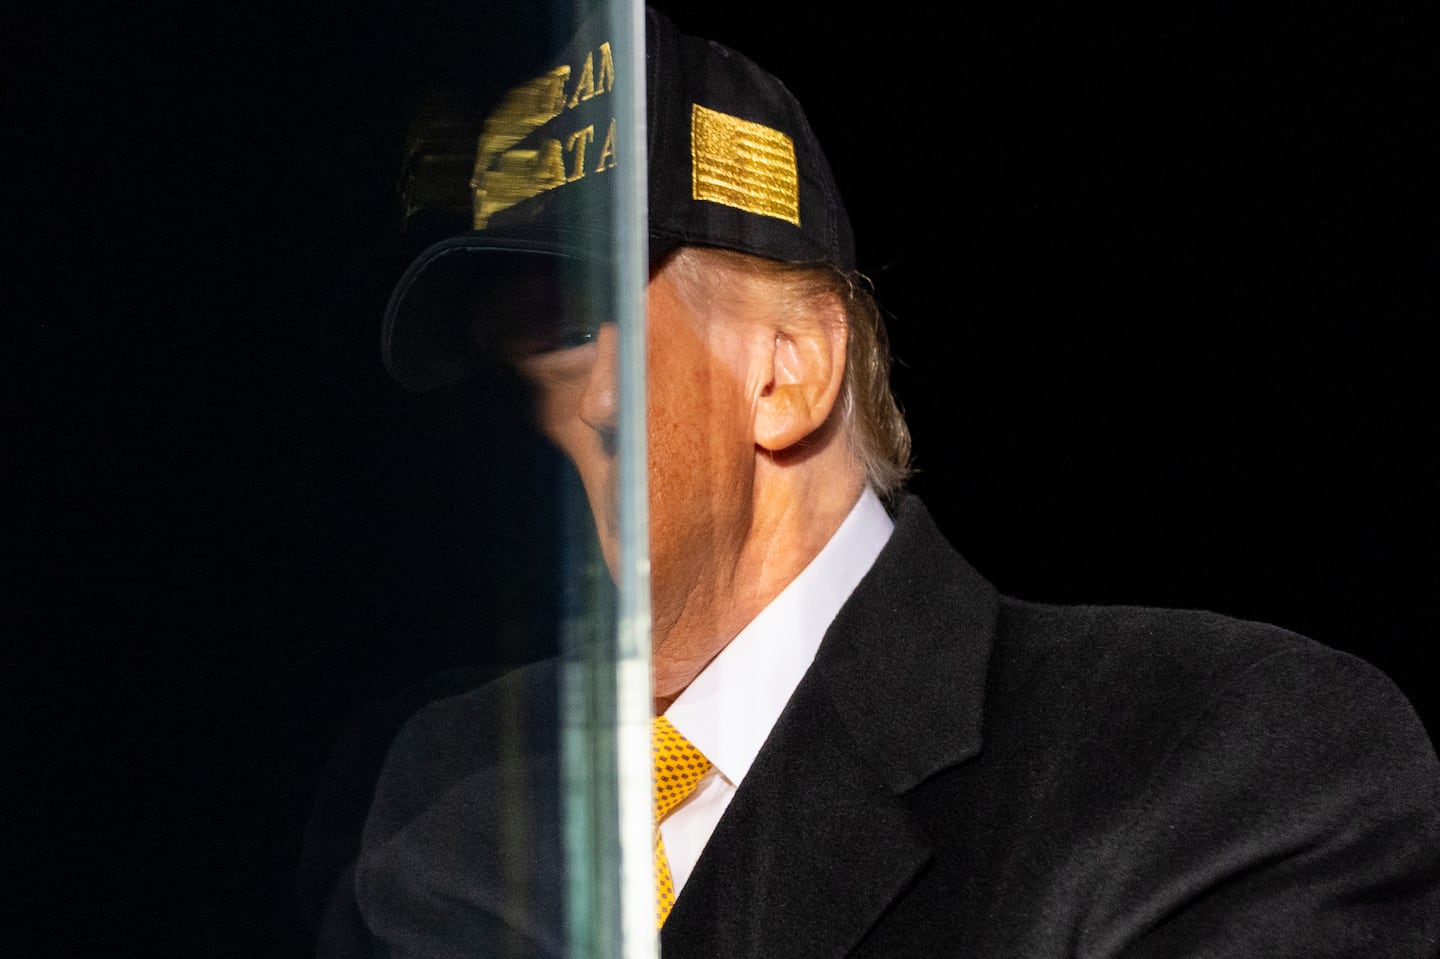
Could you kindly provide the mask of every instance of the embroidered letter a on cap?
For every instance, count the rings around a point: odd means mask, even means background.
[[[693,103],[691,137],[693,199],[718,203],[742,211],[800,224],[797,163],[793,139],[780,131]]]

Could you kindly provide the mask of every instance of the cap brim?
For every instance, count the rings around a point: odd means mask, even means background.
[[[473,373],[477,362],[501,359],[508,343],[544,337],[544,331],[577,311],[585,312],[586,292],[595,289],[608,265],[595,235],[549,231],[543,236],[475,232],[446,239],[426,249],[411,265],[395,287],[385,312],[381,350],[387,371],[401,386],[418,391],[435,389],[458,382]]]

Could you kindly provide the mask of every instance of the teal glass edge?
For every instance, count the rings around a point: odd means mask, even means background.
[[[603,563],[593,552],[580,563],[577,588],[585,593],[572,608],[586,611],[565,623],[562,641],[564,814],[567,873],[567,949],[572,959],[652,959],[659,954],[655,917],[650,741],[651,714],[649,553],[646,448],[645,292],[648,279],[648,231],[645,111],[644,6],[636,0],[608,0],[594,14],[606,18],[616,73],[615,122],[622,155],[609,182],[610,257],[596,255],[594,262],[613,264],[606,275],[591,275],[592,294],[617,324],[619,413],[617,427],[619,550],[613,593]],[[577,502],[572,523],[591,522]]]

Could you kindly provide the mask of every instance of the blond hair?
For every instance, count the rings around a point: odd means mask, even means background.
[[[842,427],[849,448],[863,468],[868,485],[883,499],[899,493],[910,473],[911,441],[908,427],[889,387],[891,359],[882,313],[865,277],[822,263],[788,263],[717,248],[685,246],[670,256],[680,283],[694,295],[704,293],[696,288],[710,281],[713,269],[729,270],[770,281],[775,288],[776,308],[782,314],[804,309],[822,297],[834,296],[844,308],[847,335],[845,372],[841,396]]]

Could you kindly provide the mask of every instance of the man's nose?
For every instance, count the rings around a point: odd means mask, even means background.
[[[602,323],[596,333],[597,353],[595,363],[589,374],[580,403],[579,414],[582,420],[593,429],[605,435],[612,435],[618,423],[618,330],[615,323]]]

